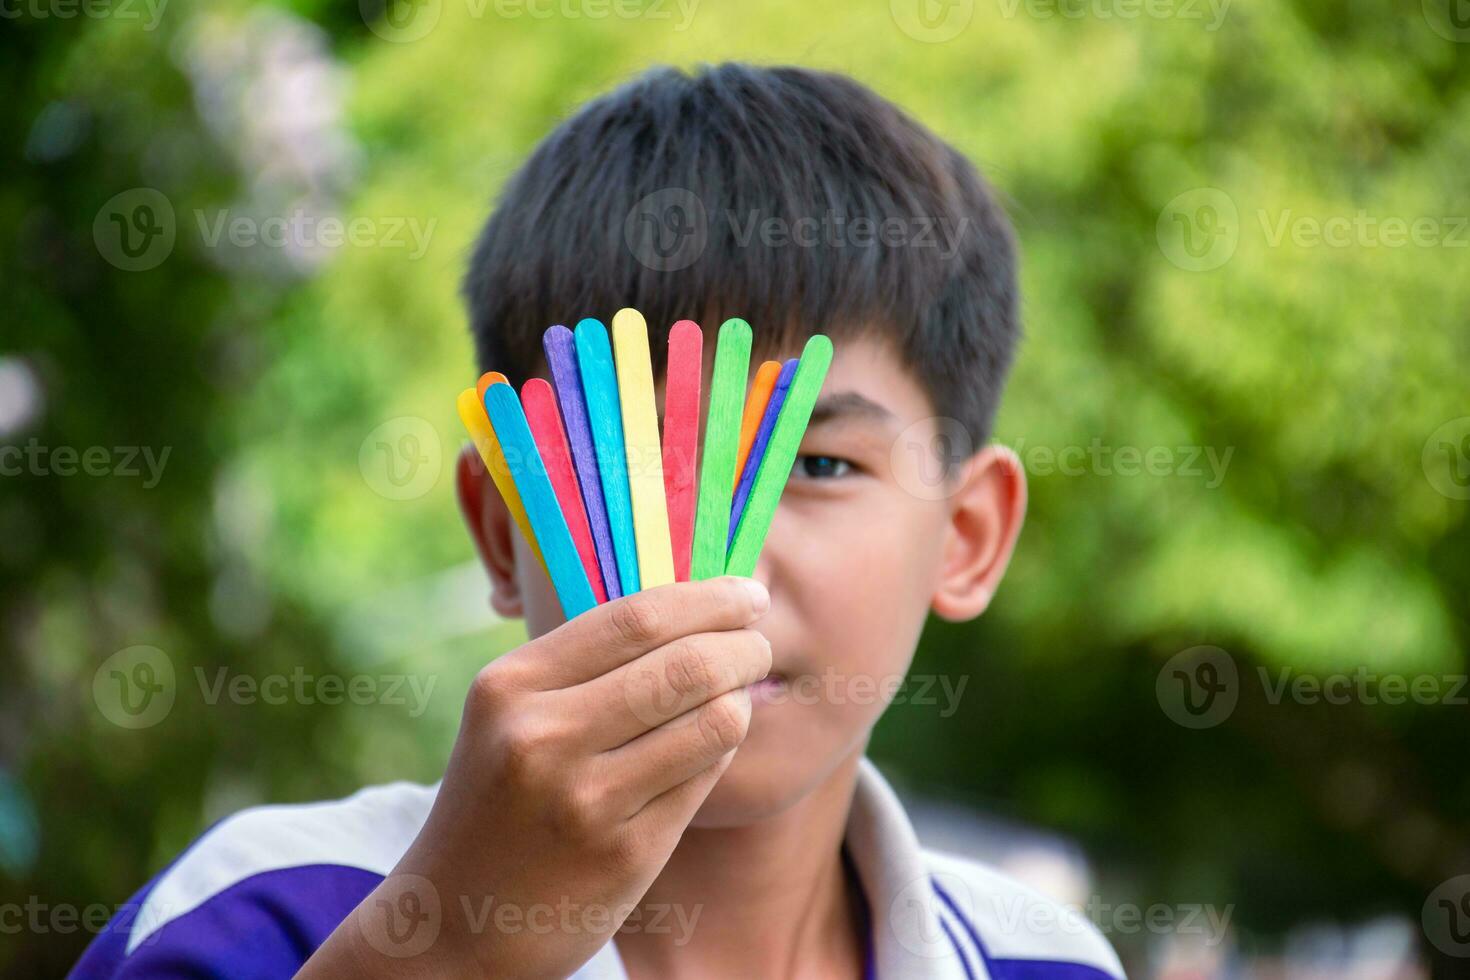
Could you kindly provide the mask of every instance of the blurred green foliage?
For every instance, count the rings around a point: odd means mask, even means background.
[[[1234,903],[1249,944],[1268,944],[1296,922],[1397,912],[1416,921],[1424,895],[1446,876],[1470,870],[1464,706],[1270,703],[1258,671],[1463,673],[1470,560],[1465,501],[1452,493],[1470,460],[1441,452],[1430,435],[1470,413],[1469,234],[1450,219],[1470,213],[1470,66],[1435,6],[1273,2],[1170,6],[1179,16],[1099,16],[1122,6],[979,1],[957,37],[931,44],[894,2],[649,4],[642,17],[529,16],[522,7],[448,0],[366,23],[353,5],[216,3],[167,4],[153,30],[132,19],[24,15],[4,28],[0,266],[7,302],[1,354],[35,377],[38,408],[5,444],[170,447],[163,480],[24,474],[0,482],[0,901],[118,904],[218,817],[250,803],[328,798],[370,781],[437,779],[474,669],[524,636],[522,627],[379,621],[384,608],[445,609],[470,551],[453,504],[449,462],[461,439],[451,397],[474,372],[456,288],[470,242],[502,182],[540,137],[581,102],[654,63],[793,62],[848,72],[895,100],[976,160],[1005,197],[1023,243],[1027,337],[997,428],[1031,471],[1030,521],[993,611],[976,623],[930,628],[914,670],[973,675],[962,711],[949,719],[919,705],[895,706],[878,729],[872,754],[912,786],[1077,837],[1096,861],[1112,901]],[[207,225],[217,213],[272,214],[308,200],[376,221],[416,219],[430,231],[426,250],[351,244],[306,265],[208,244]],[[422,718],[396,707],[206,704],[194,677],[223,668],[255,674],[410,670],[438,681]],[[140,643],[166,650],[180,679],[178,703],[159,725],[129,732],[98,713],[92,676],[112,653]],[[1154,683],[1168,658],[1199,643],[1224,647],[1240,669],[1240,704],[1224,725],[1189,731],[1162,712]],[[133,273],[107,261],[93,223],[111,197],[136,186],[161,190],[176,214],[177,243],[161,265]],[[404,416],[428,421],[438,478],[421,495],[396,500],[362,462],[376,426]],[[1438,243],[1393,246],[1359,227],[1346,245],[1315,243],[1292,228],[1358,216],[1437,222]],[[89,938],[73,931],[0,944],[0,970],[15,976],[61,973]],[[1210,269],[1180,236],[1205,234],[1233,208],[1234,251]],[[1120,474],[1124,448],[1167,451],[1167,473]],[[1072,476],[1056,462],[1070,447],[1108,451]]]

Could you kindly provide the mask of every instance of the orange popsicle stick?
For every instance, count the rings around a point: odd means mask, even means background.
[[[483,397],[477,397],[472,389],[466,388],[460,393],[457,403],[458,412],[475,445],[493,481],[506,503],[508,510],[544,570],[546,563],[513,479],[499,439],[493,429],[483,404]]]
[[[508,378],[502,372],[491,372],[483,373],[477,382],[476,393],[478,398],[483,402],[485,392],[490,385],[494,383],[502,383],[509,384]]]
[[[743,411],[735,473],[735,485],[737,489],[750,451],[755,439],[764,413],[782,365],[779,361],[768,360],[762,363],[757,370]]]

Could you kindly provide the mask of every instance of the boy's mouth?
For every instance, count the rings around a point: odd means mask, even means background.
[[[784,676],[776,673],[770,673],[764,678],[747,686],[746,689],[750,694],[752,705],[775,703],[784,699],[787,683]]]

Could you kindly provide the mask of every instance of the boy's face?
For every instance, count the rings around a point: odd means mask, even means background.
[[[869,732],[906,673],[929,610],[958,622],[982,613],[1005,568],[1024,515],[1026,483],[1013,453],[991,446],[956,462],[949,480],[939,481],[936,448],[956,425],[935,420],[928,397],[885,343],[866,339],[847,339],[835,344],[832,364],[753,576],[768,586],[773,604],[755,626],[773,645],[771,676],[752,688],[753,713],[747,739],[692,823],[699,828],[748,824],[780,811],[807,794],[836,767],[865,746]],[[491,572],[494,607],[504,615],[524,615],[530,636],[539,636],[565,622],[555,593],[488,479],[479,479],[465,506],[470,509],[476,496],[485,512],[469,521]]]

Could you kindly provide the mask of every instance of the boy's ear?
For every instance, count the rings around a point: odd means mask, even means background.
[[[490,578],[491,589],[490,604],[496,613],[505,618],[516,618],[524,615],[524,603],[516,573],[516,559],[512,539],[515,529],[509,512],[478,453],[471,444],[462,448],[456,463],[456,484],[458,500],[467,528]]]
[[[1005,572],[1025,517],[1027,494],[1025,475],[1020,459],[1008,447],[992,444],[968,459],[959,474],[957,491],[950,497],[951,515],[939,585],[930,604],[939,617],[956,623],[972,619],[986,610]]]

